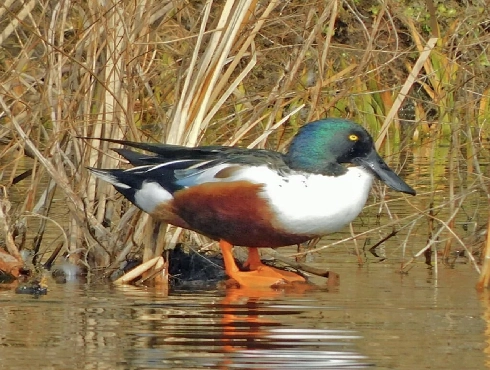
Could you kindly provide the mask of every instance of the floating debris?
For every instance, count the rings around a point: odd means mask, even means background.
[[[26,294],[35,296],[46,295],[48,291],[47,283],[44,275],[41,279],[37,279],[29,281],[24,283],[20,283],[19,285],[15,290],[15,294]]]

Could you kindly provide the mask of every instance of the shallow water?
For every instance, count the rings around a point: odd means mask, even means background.
[[[480,297],[474,289],[477,274],[466,264],[457,265],[454,269],[440,268],[437,279],[421,263],[404,275],[398,274],[395,263],[370,263],[362,267],[352,263],[332,263],[330,268],[341,275],[341,286],[330,291],[321,287],[324,281],[318,277],[315,281],[321,288],[305,291],[273,291],[254,292],[238,289],[172,291],[168,297],[153,289],[129,287],[119,288],[71,283],[58,285],[50,281],[48,294],[37,298],[8,291],[0,291],[0,368],[11,369],[246,369],[342,369],[365,368],[388,369],[482,369],[488,367],[488,352],[490,310],[487,297]]]

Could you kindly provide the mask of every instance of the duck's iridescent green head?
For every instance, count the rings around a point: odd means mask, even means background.
[[[340,176],[348,170],[342,164],[348,163],[363,167],[372,173],[394,190],[415,195],[415,191],[390,169],[375,150],[373,140],[369,133],[361,126],[351,121],[343,119],[324,119],[309,123],[302,127],[292,141],[286,156],[286,161],[291,168],[296,170],[332,176]]]

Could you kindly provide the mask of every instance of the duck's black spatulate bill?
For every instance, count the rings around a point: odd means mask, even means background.
[[[387,185],[394,190],[412,195],[416,195],[416,191],[412,188],[406,183],[390,168],[374,149],[365,156],[356,158],[352,162],[363,167],[369,170],[373,173],[382,181]]]

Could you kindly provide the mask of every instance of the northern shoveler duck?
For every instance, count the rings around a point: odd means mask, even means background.
[[[192,230],[219,241],[224,259],[226,273],[241,285],[250,287],[271,286],[281,282],[305,281],[300,275],[265,266],[261,263],[257,247],[279,247],[297,244],[341,229],[355,219],[364,207],[374,179],[378,178],[394,190],[415,196],[415,191],[390,169],[376,151],[370,134],[360,125],[344,119],[322,119],[304,125],[293,139],[286,154],[268,150],[219,146],[187,147],[174,145],[138,143],[107,139],[102,139],[154,153],[148,156],[128,149],[113,149],[135,166],[129,169],[89,169],[98,177],[113,184],[117,190],[138,207],[157,219],[184,228]],[[232,245],[250,247],[247,263],[250,271],[239,271],[232,254]]]

